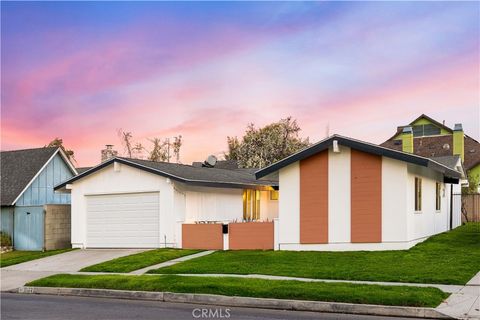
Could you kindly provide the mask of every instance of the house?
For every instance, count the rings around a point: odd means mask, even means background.
[[[76,170],[61,148],[39,148],[34,149],[7,151],[0,152],[1,172],[0,178],[1,182],[1,231],[5,232],[12,237],[14,248],[18,250],[32,250],[55,249],[63,247],[70,247],[70,234],[69,230],[70,216],[70,194],[56,194],[52,188],[57,184],[76,175]]]
[[[72,206],[71,216],[72,220],[71,239],[73,248],[138,248],[181,247],[214,249],[233,248],[248,248],[253,245],[262,248],[273,248],[273,219],[277,217],[278,203],[275,196],[276,180],[257,180],[252,169],[224,168],[149,161],[144,160],[114,157],[67,180],[55,187],[56,192],[70,193]],[[256,229],[266,244],[252,243],[250,237],[245,235],[244,225]],[[223,225],[229,223],[233,233],[238,230],[239,241],[233,240],[229,243]],[[264,229],[271,233],[271,237],[264,237]],[[236,221],[241,227],[232,226]],[[249,221],[265,221],[252,223]]]
[[[460,211],[451,212],[451,194],[460,188],[459,180],[463,177],[461,162],[454,159],[441,159],[436,160],[337,135],[336,134],[255,173],[258,179],[279,177],[279,205],[278,218],[275,222],[275,249],[284,250],[325,250],[332,251],[363,250],[384,250],[407,249],[433,235],[460,226]]]
[[[440,157],[457,155],[461,157],[464,166],[468,176],[475,176],[480,180],[480,143],[464,133],[462,125],[456,123],[454,130],[424,114],[423,114],[407,125],[398,127],[396,133],[381,145],[388,148],[410,152],[425,157]],[[412,134],[404,134],[405,130]]]

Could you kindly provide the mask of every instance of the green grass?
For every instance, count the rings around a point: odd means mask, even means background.
[[[73,250],[71,249],[59,249],[61,250],[39,251],[13,251],[5,253],[0,254],[0,267],[5,267],[37,259],[66,252]]]
[[[177,258],[188,255],[200,252],[202,250],[172,249],[159,249],[147,251],[123,257],[118,258],[84,268],[79,271],[90,272],[109,272],[126,273]]]
[[[173,266],[152,270],[148,273],[180,274],[185,273],[259,274],[289,276],[324,279],[359,280],[425,283],[464,284],[470,280],[480,269],[480,223],[472,223],[432,237],[409,250],[401,251],[391,251],[323,252],[261,251],[230,251],[216,252],[207,256],[177,264]]]
[[[167,292],[216,294],[230,296],[254,297],[322,301],[347,302],[351,303],[404,306],[436,307],[449,295],[436,288],[424,287],[389,286],[351,284],[345,283],[331,283],[290,281],[255,279],[245,279],[229,277],[187,277],[170,275],[158,276],[85,275],[68,275],[60,274],[30,282],[27,286],[90,288]]]

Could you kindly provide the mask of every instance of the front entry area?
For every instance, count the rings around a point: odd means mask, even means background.
[[[160,246],[159,221],[160,209],[159,196],[159,192],[148,192],[144,193],[133,193],[90,195],[86,196],[87,224],[87,241],[86,246],[89,248],[155,248]]]

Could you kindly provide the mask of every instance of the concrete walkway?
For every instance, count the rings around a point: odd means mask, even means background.
[[[146,251],[143,249],[85,249],[83,250],[75,250],[30,261],[6,267],[0,269],[1,280],[0,291],[9,291],[23,286],[27,283],[34,280],[56,274],[61,273],[65,273],[77,271],[85,267],[120,257]]]
[[[211,250],[209,251],[205,251],[194,254],[188,255],[178,258],[172,260],[166,261],[162,263],[150,266],[130,272],[131,274],[135,274],[138,275],[143,274],[149,271],[150,270],[161,268],[173,265],[182,262],[200,257],[208,255],[214,252],[215,252],[215,250]]]
[[[457,292],[453,293],[449,298],[436,308],[437,311],[457,319],[480,319],[480,272],[478,272],[468,283]]]

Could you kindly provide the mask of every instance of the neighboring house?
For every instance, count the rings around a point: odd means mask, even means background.
[[[452,159],[439,159],[435,160],[387,148],[338,135],[334,135],[257,172],[256,177],[260,179],[279,177],[279,211],[278,220],[275,226],[275,249],[286,250],[376,250],[407,249],[431,236],[456,227],[461,223],[460,210],[450,212],[451,192],[460,189],[459,180],[463,176],[461,163]]]
[[[465,134],[461,124],[455,124],[454,130],[437,121],[423,114],[408,125],[404,126],[398,126],[396,134],[380,145],[389,148],[409,152],[426,157],[438,157],[458,155],[462,160],[468,176],[477,176],[480,180],[480,143],[471,137]]]
[[[273,230],[273,219],[278,215],[278,202],[274,188],[277,184],[276,180],[270,181],[256,180],[253,170],[249,169],[206,167],[197,164],[194,166],[115,157],[104,162],[54,187],[58,192],[71,192],[72,212],[72,227],[71,240],[74,248],[120,248],[197,247],[221,249],[229,247],[224,241],[223,223],[251,221],[268,221],[267,230],[271,224]],[[250,241],[249,236],[243,236],[245,241]],[[273,249],[273,231],[270,245]],[[264,224],[255,223],[254,228]],[[200,236],[198,242],[195,236]]]
[[[1,172],[1,230],[12,236],[15,249],[20,250],[36,250],[51,249],[61,246],[70,246],[68,227],[63,225],[69,223],[69,206],[55,206],[57,205],[70,205],[70,194],[56,194],[52,188],[57,184],[76,175],[76,171],[74,167],[60,148],[38,148],[24,150],[4,151],[0,152]],[[52,214],[45,214],[47,206]]]

